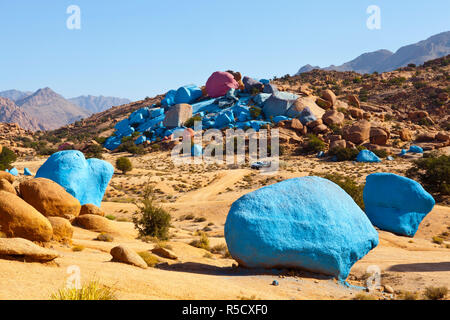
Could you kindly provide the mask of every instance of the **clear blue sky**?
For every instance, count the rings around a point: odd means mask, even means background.
[[[324,66],[346,62],[365,52],[381,49],[397,50],[401,46],[423,40],[434,34],[450,30],[450,0],[411,1],[397,0],[347,0],[343,1],[261,0],[189,0],[130,0],[126,1],[88,0],[35,0],[2,1],[0,3],[0,90],[15,89],[32,91],[48,86],[66,97],[91,94],[125,97],[135,100],[154,95],[185,84],[203,85],[211,73],[217,70],[233,69],[254,77],[269,78],[295,72],[305,64]],[[367,7],[374,4],[381,8],[381,30],[370,30],[366,28]],[[66,29],[67,7],[73,4],[81,7],[81,30]]]

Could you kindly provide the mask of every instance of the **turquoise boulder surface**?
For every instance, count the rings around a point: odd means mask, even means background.
[[[410,237],[414,236],[421,222],[425,217],[434,207],[435,201],[431,195],[417,182],[405,177],[390,173],[376,173],[367,176],[363,196],[366,213],[373,225],[383,230]]]
[[[28,169],[30,168],[24,168],[24,175],[27,176],[32,176],[32,174],[30,170]]]
[[[249,268],[297,268],[332,276],[342,280],[346,279],[353,264],[378,245],[378,234],[365,214],[347,193],[337,185],[330,181],[319,177],[303,177],[291,179],[248,193],[233,203],[228,215],[225,227],[225,237],[231,255],[241,266]]]
[[[82,152],[74,150],[68,150],[55,153],[41,166],[36,175],[36,178],[46,178],[54,181],[66,189],[66,191],[79,200],[81,205],[88,204],[93,204],[100,207],[106,189],[114,173],[114,167],[108,162],[94,158],[86,160]]]
[[[381,162],[381,160],[376,154],[369,150],[361,150],[357,157],[356,161],[359,162],[376,163]]]

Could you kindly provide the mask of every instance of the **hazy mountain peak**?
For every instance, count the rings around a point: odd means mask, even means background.
[[[348,71],[354,71],[360,73],[386,72],[394,70],[398,68],[406,66],[411,63],[420,65],[427,61],[439,58],[450,54],[450,30],[433,36],[420,42],[402,47],[394,53],[388,50],[383,49],[372,52],[365,53],[350,61],[339,66],[331,65],[322,70]],[[321,69],[318,67],[313,67],[306,65],[299,70],[297,74],[307,72],[313,69]]]

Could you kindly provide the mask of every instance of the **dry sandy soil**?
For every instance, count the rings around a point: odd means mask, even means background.
[[[174,167],[166,153],[155,153],[149,155],[131,158],[135,169],[126,175],[116,174],[108,188],[102,208],[107,214],[115,217],[117,230],[112,243],[95,241],[98,233],[76,228],[72,245],[51,244],[62,256],[50,264],[26,263],[15,261],[0,260],[0,299],[49,299],[51,294],[64,287],[68,276],[67,268],[72,265],[80,266],[82,282],[96,280],[116,290],[118,299],[352,299],[362,290],[352,287],[347,287],[329,278],[304,272],[291,272],[287,270],[247,270],[233,267],[234,260],[190,246],[189,242],[197,238],[195,231],[206,229],[212,246],[225,243],[223,229],[229,207],[239,197],[262,186],[289,178],[324,172],[342,172],[362,182],[367,174],[383,171],[401,173],[409,167],[409,161],[401,160],[376,164],[331,163],[303,157],[283,159],[281,170],[274,176],[261,175],[244,167],[228,168],[222,165]],[[432,243],[432,237],[450,231],[450,207],[436,206],[421,224],[419,231],[413,239],[398,236],[380,230],[380,245],[352,267],[349,284],[362,285],[369,266],[376,265],[382,270],[382,283],[389,285],[396,291],[422,292],[428,286],[450,286],[450,256],[449,241],[441,245]],[[136,209],[133,199],[137,199],[147,183],[153,184],[161,204],[169,210],[173,216],[170,241],[166,243],[178,257],[177,261],[159,259],[169,264],[159,268],[140,269],[129,265],[111,262],[110,249],[119,244],[124,244],[137,251],[151,250],[156,245],[138,240],[131,218]],[[14,163],[20,172],[27,166],[34,174],[45,159]],[[389,299],[395,297],[379,292],[372,292],[376,297]],[[119,155],[106,155],[106,160],[113,163]],[[72,251],[72,246],[83,245],[85,249],[79,252]],[[279,286],[271,286],[274,280],[279,281]],[[198,219],[186,219],[190,214]]]

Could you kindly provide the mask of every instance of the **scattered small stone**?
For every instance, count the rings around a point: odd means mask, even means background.
[[[276,280],[275,279],[272,283],[273,286],[279,286],[279,282]]]

